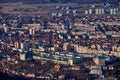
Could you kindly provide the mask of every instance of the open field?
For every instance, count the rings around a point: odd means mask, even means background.
[[[20,3],[0,3],[0,7],[2,7],[1,11],[0,9],[1,12],[15,15],[46,15],[50,12],[57,11],[55,10],[57,5],[64,7],[67,6],[75,7],[79,7],[78,10],[80,13],[80,14],[77,15],[83,15],[84,15],[84,11],[90,9],[92,9],[91,5],[93,4],[77,4],[73,3],[65,4],[56,4],[58,3],[50,4],[25,4],[18,2]],[[95,4],[93,5],[100,6],[101,6],[101,4]],[[120,6],[117,6],[118,9],[120,9]],[[118,11],[118,15],[120,12],[120,11]],[[81,13],[82,12],[82,14]]]
[[[30,15],[38,14],[43,15],[44,15],[53,10],[54,10],[57,4],[29,4],[15,3],[0,3],[0,6],[4,8],[0,11],[4,13],[14,14],[25,15],[25,14]],[[64,6],[70,5],[68,6],[76,5],[74,4],[60,4]]]

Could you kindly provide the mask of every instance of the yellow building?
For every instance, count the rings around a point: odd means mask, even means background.
[[[25,54],[20,54],[20,60],[25,60]]]

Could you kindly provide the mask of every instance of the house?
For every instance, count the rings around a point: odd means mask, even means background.
[[[80,70],[80,66],[77,66],[75,65],[70,68],[73,70]]]
[[[91,66],[90,69],[90,74],[101,75],[102,75],[102,71],[100,66]]]

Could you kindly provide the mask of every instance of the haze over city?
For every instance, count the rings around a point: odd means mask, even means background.
[[[120,80],[120,22],[120,0],[0,0],[0,80]]]

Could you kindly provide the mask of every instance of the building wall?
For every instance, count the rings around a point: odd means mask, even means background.
[[[105,64],[105,60],[103,59],[95,58],[93,59],[96,65],[104,66]]]
[[[25,60],[25,54],[20,54],[20,60]]]

